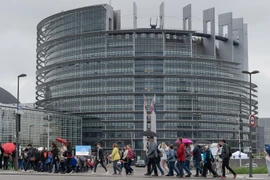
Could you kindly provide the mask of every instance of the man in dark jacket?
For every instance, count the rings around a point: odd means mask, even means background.
[[[109,175],[109,172],[105,166],[104,165],[104,153],[100,143],[97,143],[97,149],[98,147],[97,154],[95,160],[95,161],[94,165],[95,163],[94,172],[91,174],[96,174],[97,165],[100,163],[103,168],[105,169],[107,175],[108,173]]]
[[[230,148],[228,144],[226,144],[226,142],[223,138],[223,141],[222,139],[220,143],[222,146],[221,156],[222,158],[222,177],[220,178],[226,178],[225,173],[225,166],[234,176],[233,180],[234,179],[238,176],[237,175],[230,167],[229,165],[230,155],[231,157],[230,152]]]
[[[27,163],[25,167],[25,171],[27,171],[30,165],[32,166],[34,171],[36,170],[35,163],[35,150],[30,143],[29,145],[28,143],[28,150]]]
[[[156,143],[155,144],[154,139],[153,137],[149,137],[148,139],[147,154],[148,161],[147,166],[147,174],[144,175],[146,176],[150,176],[151,174],[151,165],[154,171],[154,175],[152,176],[158,176],[156,160],[157,156],[158,156],[157,151],[157,147],[158,147]]]
[[[195,177],[199,177],[199,172],[203,172],[202,171],[200,164],[201,160],[202,162],[201,153],[201,149],[198,143],[193,150],[193,159],[194,165],[196,169],[196,172]]]

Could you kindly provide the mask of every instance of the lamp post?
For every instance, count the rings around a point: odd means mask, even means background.
[[[250,125],[249,133],[250,143],[250,148],[249,152],[250,150],[249,161],[249,177],[252,177],[252,151],[251,153],[252,147],[252,126]],[[257,74],[260,72],[257,70],[255,70],[251,72],[247,71],[242,71],[243,74],[248,74],[250,78],[249,77],[250,81],[250,101],[249,105],[250,115],[252,114],[252,101],[251,97],[252,93],[251,91],[252,87],[251,79],[252,81],[251,76],[253,74]]]
[[[241,131],[239,130],[241,130],[240,126],[241,128],[240,123],[240,114],[238,114],[238,118],[239,132],[239,158],[240,168],[242,166],[241,159],[242,158],[241,155]]]
[[[31,145],[31,128],[35,125],[29,125],[29,142]]]
[[[15,164],[15,169],[17,172],[18,168],[18,157],[19,153],[18,155],[19,151],[19,140],[20,124],[21,124],[20,121],[19,106],[19,82],[20,78],[28,76],[25,74],[20,74],[17,78],[17,105],[16,110],[17,108],[16,121],[16,149]]]
[[[48,114],[47,117],[46,117],[43,119],[48,121],[47,128],[47,147],[49,151],[50,143],[49,145],[50,139],[50,131],[49,133],[50,127],[50,122],[53,120],[50,118],[50,114]]]

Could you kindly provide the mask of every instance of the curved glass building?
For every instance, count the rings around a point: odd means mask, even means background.
[[[159,142],[173,143],[177,137],[185,137],[194,140],[205,140],[216,142],[223,138],[227,139],[233,148],[238,148],[239,129],[241,130],[240,137],[243,144],[248,143],[249,138],[248,134],[249,130],[248,118],[249,112],[249,84],[247,77],[242,75],[240,71],[248,69],[247,48],[247,27],[242,18],[232,19],[232,13],[228,13],[219,15],[219,30],[215,32],[215,9],[208,9],[203,12],[204,23],[203,32],[192,31],[191,4],[183,8],[183,30],[173,30],[164,28],[164,3],[160,7],[160,24],[159,28],[153,25],[149,28],[137,28],[137,8],[134,2],[134,28],[126,30],[121,29],[120,11],[114,11],[113,7],[105,4],[81,8],[63,12],[51,16],[41,21],[37,27],[37,105],[45,109],[78,115],[83,117],[83,143],[92,145],[101,141],[105,148],[111,148],[113,143],[118,142],[120,146],[131,143],[137,151],[143,149],[142,138],[140,134],[143,130],[143,94],[147,99],[147,110],[150,111],[149,106],[154,95],[156,95],[157,130]],[[252,111],[257,115],[256,85],[252,83]]]

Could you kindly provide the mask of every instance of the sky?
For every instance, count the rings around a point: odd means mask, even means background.
[[[124,0],[31,0],[0,0],[0,87],[4,88],[15,96],[17,87],[17,76],[22,73],[26,73],[28,76],[20,80],[20,102],[27,103],[35,102],[35,90],[36,82],[35,78],[36,64],[36,25],[43,19],[53,14],[72,9],[87,6],[104,3],[111,3],[115,10],[120,9],[122,16],[122,28],[131,28],[133,24],[132,20],[133,2],[136,2],[138,10],[138,27],[148,28],[150,17],[155,18],[159,15],[159,6],[163,1],[165,4],[165,28],[174,28],[178,29],[182,28],[182,8],[188,4],[192,4],[192,29],[197,30],[202,30],[202,16],[203,10],[214,7],[216,12],[216,21],[218,14],[233,12],[233,18],[244,17],[244,22],[248,24],[249,60],[249,70],[260,70],[259,74],[252,76],[252,82],[258,85],[259,117],[270,117],[270,112],[268,109],[270,99],[268,91],[270,91],[270,47],[270,38],[269,33],[270,25],[269,21],[270,17],[270,0],[259,0],[255,1],[247,0],[227,0],[225,1],[217,0]]]

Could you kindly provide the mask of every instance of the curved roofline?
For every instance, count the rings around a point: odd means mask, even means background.
[[[37,26],[37,28],[38,30],[40,26],[47,21],[48,21],[52,18],[59,16],[65,15],[69,13],[74,11],[78,11],[90,8],[97,6],[101,6],[103,5],[110,6],[110,5],[106,3],[101,3],[103,4],[98,4],[90,6],[83,7],[69,10],[60,12],[61,13],[57,13],[47,17],[39,22]]]
[[[11,94],[11,93],[4,89],[0,87],[0,103],[7,104],[16,104],[17,102],[17,98]]]

